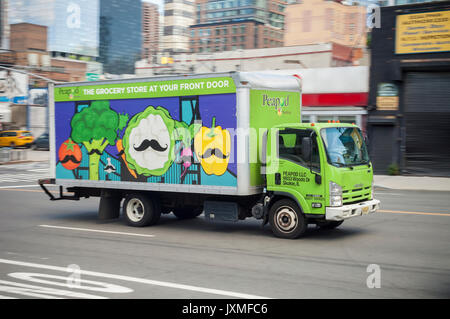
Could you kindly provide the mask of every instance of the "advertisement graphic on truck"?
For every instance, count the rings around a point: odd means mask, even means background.
[[[192,81],[186,80],[156,83],[149,85],[142,83],[118,86],[80,87],[55,91],[56,146],[59,150],[56,167],[56,179],[64,179],[96,180],[204,185],[236,186],[236,170],[235,151],[232,147],[230,129],[236,129],[236,97],[234,83],[231,78],[215,78],[204,81]],[[108,99],[99,100],[97,93]],[[147,93],[146,98],[137,98]],[[67,162],[78,165],[67,166]],[[194,163],[194,153],[198,160]],[[75,149],[79,155],[74,157]]]

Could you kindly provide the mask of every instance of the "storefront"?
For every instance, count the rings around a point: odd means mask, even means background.
[[[440,176],[450,176],[450,149],[448,141],[450,132],[450,3],[437,2],[393,7],[384,7],[381,11],[381,28],[372,30],[372,60],[370,76],[369,114],[367,126],[370,143],[370,151],[376,173],[388,173],[390,169],[398,168],[405,174]]]

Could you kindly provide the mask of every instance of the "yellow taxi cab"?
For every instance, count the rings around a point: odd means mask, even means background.
[[[9,130],[5,131],[1,131],[0,134],[0,147],[29,147],[33,144],[34,138],[30,131],[22,130]]]

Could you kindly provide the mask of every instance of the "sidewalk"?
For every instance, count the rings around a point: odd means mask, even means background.
[[[50,156],[49,151],[45,151],[26,149],[15,149],[14,152],[19,153],[16,155],[21,155],[16,159],[4,162],[0,161],[0,165],[4,165],[6,166],[9,164],[23,163],[32,162],[48,162],[50,158]]]
[[[376,187],[388,189],[407,190],[418,190],[441,191],[450,191],[450,178],[440,177],[433,177],[411,176],[398,176],[378,175],[374,175],[374,186]]]

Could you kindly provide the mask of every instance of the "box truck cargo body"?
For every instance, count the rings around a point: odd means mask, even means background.
[[[60,84],[50,88],[50,142],[52,178],[41,180],[40,184],[52,200],[61,199],[78,199],[91,196],[101,196],[99,211],[100,218],[118,218],[122,199],[124,216],[130,225],[142,226],[156,223],[162,213],[173,213],[181,218],[192,218],[204,212],[207,219],[233,221],[253,217],[271,222],[275,235],[288,238],[300,237],[309,222],[330,226],[339,224],[345,218],[375,211],[379,202],[372,199],[371,181],[372,175],[369,159],[361,155],[359,165],[331,164],[324,145],[340,134],[351,141],[361,154],[365,149],[364,141],[357,126],[333,124],[328,127],[316,127],[301,123],[301,80],[297,77],[252,73],[214,74]],[[355,206],[344,214],[344,205],[329,211],[327,220],[327,202],[329,198],[329,181],[326,177],[328,170],[345,189],[345,179],[362,186],[361,201],[355,200],[350,203]],[[61,192],[58,198],[48,191],[46,184],[60,185]],[[329,131],[326,143],[322,131],[340,126],[340,132]],[[271,220],[271,210],[277,202],[282,204]],[[71,195],[62,192],[64,187]]]

